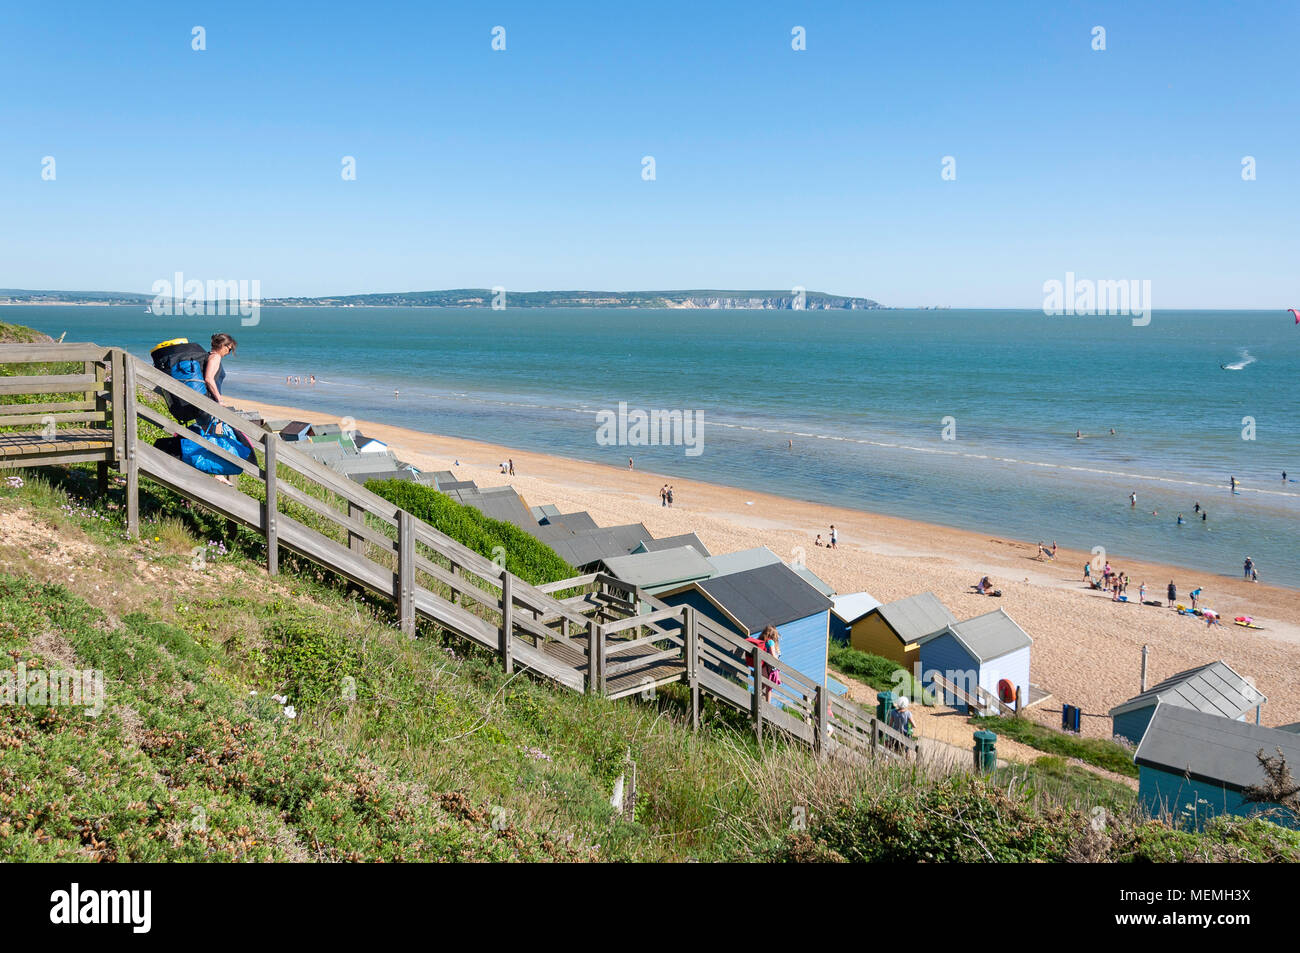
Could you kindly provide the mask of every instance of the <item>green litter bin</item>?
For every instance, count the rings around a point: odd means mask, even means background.
[[[894,696],[892,691],[883,691],[878,693],[877,697],[878,703],[876,712],[876,716],[879,721],[886,725],[890,724],[890,715],[893,709]]]
[[[996,744],[997,736],[994,732],[985,730],[974,731],[974,764],[976,772],[992,772],[996,767]]]

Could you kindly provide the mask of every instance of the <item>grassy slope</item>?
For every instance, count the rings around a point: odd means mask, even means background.
[[[989,783],[962,777],[938,780],[912,765],[853,768],[770,743],[760,758],[748,733],[719,711],[697,735],[684,727],[679,693],[667,690],[652,703],[606,701],[565,693],[523,676],[506,677],[485,657],[426,628],[415,642],[396,633],[386,611],[306,572],[269,580],[232,538],[232,554],[192,564],[202,527],[147,507],[145,540],[124,541],[115,510],[97,510],[30,476],[22,489],[0,489],[0,515],[12,529],[0,547],[0,645],[15,665],[97,668],[107,673],[108,706],[97,720],[65,708],[0,706],[0,858],[209,859],[687,859],[1002,859],[1250,857],[1300,859],[1300,838],[1263,824],[1220,824],[1210,835],[1194,836],[1130,820],[1116,790],[1073,777],[1063,765],[1028,766]],[[629,755],[637,764],[638,794],[634,819],[615,818],[606,800]],[[1104,837],[1088,826],[1094,805],[1113,814]],[[269,695],[283,692],[299,712],[291,721]]]

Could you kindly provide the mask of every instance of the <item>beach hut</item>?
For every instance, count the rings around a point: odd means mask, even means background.
[[[781,557],[764,545],[749,549],[709,557],[719,576],[744,571],[758,567],[783,563]],[[810,585],[829,598],[835,594],[834,589],[802,563],[796,562],[788,566]]]
[[[1023,707],[1028,704],[1030,695],[1030,660],[1032,639],[1002,608],[960,622],[952,623],[918,640],[918,655],[922,673],[921,682],[928,689],[934,687],[931,673],[937,673],[958,687],[974,694],[976,685],[1008,704],[1014,704],[1018,693]],[[963,710],[969,708],[965,702],[945,691],[942,695],[944,704]]]
[[[1156,711],[1162,706],[1177,706],[1232,720],[1245,720],[1252,709],[1255,713],[1254,722],[1259,724],[1260,708],[1268,699],[1246,679],[1221,660],[1179,673],[1111,709],[1112,734],[1136,744],[1141,741]]]
[[[927,592],[875,607],[854,623],[851,634],[851,646],[856,649],[892,660],[910,670],[919,659],[919,639],[956,622],[956,618],[933,593]]]
[[[781,657],[791,667],[820,683],[826,683],[830,601],[789,567],[779,562],[697,581],[659,593],[659,599],[671,605],[689,605],[713,622],[743,637],[758,636],[767,624],[774,625],[780,634]],[[838,684],[829,686],[835,691],[844,688]]]
[[[1256,752],[1275,756],[1279,748],[1288,766],[1300,765],[1300,736],[1291,732],[1272,729],[1173,704],[1157,706],[1133,759],[1139,768],[1138,800],[1146,812],[1153,817],[1169,816],[1182,825],[1198,828],[1215,815],[1228,813],[1243,816],[1272,811],[1269,819],[1293,829],[1300,829],[1295,812],[1279,808],[1276,804],[1256,804],[1245,800],[1245,789],[1266,784],[1267,778]]]
[[[852,627],[861,620],[872,610],[880,606],[880,602],[868,593],[864,591],[856,593],[834,596],[832,600],[833,606],[830,622],[831,628],[831,639],[840,645],[847,646],[851,644]]]
[[[640,542],[634,553],[658,551],[668,549],[673,549],[683,546],[690,546],[699,554],[705,558],[712,555],[695,533],[687,533],[658,539],[647,539]]]
[[[625,582],[636,586],[650,594],[655,594],[696,581],[710,578],[714,572],[712,565],[691,547],[685,546],[669,550],[608,557],[603,560],[604,569],[612,575]]]
[[[359,453],[382,453],[389,450],[388,444],[376,439],[358,435],[356,441],[356,448]]]
[[[340,435],[342,431],[339,424],[327,423],[322,424],[312,424],[308,429],[307,434],[309,438],[331,437],[336,437]]]
[[[308,442],[308,437],[307,433],[310,428],[310,424],[302,421],[292,421],[279,430],[279,435],[283,440],[293,442]]]

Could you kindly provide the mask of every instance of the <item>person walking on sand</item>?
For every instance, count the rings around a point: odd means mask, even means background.
[[[1254,565],[1251,557],[1246,556],[1244,561],[1243,570],[1243,578],[1248,579],[1250,578],[1254,569]]]
[[[661,501],[661,507],[667,507],[667,484],[663,484],[659,493]]]
[[[667,488],[667,503],[669,508],[673,507],[674,501],[674,490],[671,484]]]
[[[1083,581],[1091,588],[1093,583],[1091,572],[1091,566],[1090,562],[1085,562],[1083,573]]]
[[[835,526],[830,524],[829,547],[833,549],[837,548],[838,536]]]
[[[633,462],[633,458],[629,457],[628,460],[628,470],[631,471],[634,469]]]
[[[1144,581],[1141,581],[1139,588],[1139,600],[1140,604],[1145,604],[1147,600],[1146,601],[1147,588]]]
[[[512,458],[508,460],[508,474],[514,477],[515,473],[515,469]]]
[[[1177,587],[1172,579],[1167,586],[1167,599],[1170,608],[1175,608],[1177,597]]]

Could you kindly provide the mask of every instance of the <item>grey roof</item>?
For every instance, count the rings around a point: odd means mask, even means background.
[[[440,484],[443,482],[456,482],[457,478],[453,472],[448,470],[441,471],[434,471],[433,476],[436,481]]]
[[[459,496],[462,503],[477,509],[487,517],[509,523],[530,532],[537,527],[527,506],[511,487],[504,488],[492,488],[488,491],[463,489],[449,494]]]
[[[868,593],[862,592],[840,595],[833,598],[833,611],[844,623],[851,624],[862,618],[872,610],[880,606],[880,602]]]
[[[1111,717],[1152,705],[1172,705],[1230,719],[1235,719],[1266,701],[1266,697],[1223,661],[1218,661],[1176,674],[1143,693],[1133,697],[1110,710]]]
[[[956,618],[932,592],[926,592],[882,605],[875,610],[905,643],[915,642],[921,638],[957,622]]]
[[[984,663],[1032,645],[1032,639],[1006,613],[1002,608],[993,611],[945,627],[918,640],[921,645],[946,634],[952,634],[974,658]]]
[[[1264,783],[1267,779],[1255,755],[1261,749],[1268,755],[1280,748],[1289,765],[1300,764],[1300,736],[1174,705],[1159,705],[1134,756],[1137,765],[1159,768],[1237,790]]]
[[[536,506],[531,508],[532,513],[539,523],[544,523],[549,516],[559,516],[559,508],[553,504],[544,504],[546,505]]]
[[[574,533],[562,524],[533,526],[529,531],[537,538],[551,547],[573,567],[583,567],[595,564],[609,557],[629,555],[643,537],[650,535],[642,523],[621,526],[600,528]]]
[[[548,515],[547,522],[560,522],[576,533],[599,528],[594,519],[585,511],[566,514],[556,514]]]
[[[364,484],[372,480],[387,480],[392,479],[409,481],[431,486],[431,479],[428,475],[406,468],[400,468],[391,470],[369,471],[358,471],[344,474],[356,482]]]
[[[314,424],[309,428],[312,436],[316,436],[340,434],[341,430],[340,424],[329,423],[323,424]]]
[[[719,576],[737,572],[746,571],[764,566],[783,563],[781,558],[766,546],[760,546],[749,549],[708,557]]]
[[[647,553],[608,557],[603,560],[608,571],[617,578],[651,592],[697,580],[709,578],[715,572],[708,561],[691,547],[686,546],[673,549]]]
[[[280,429],[280,433],[291,435],[304,434],[310,428],[310,424],[300,421],[292,421]]]
[[[835,596],[835,591],[833,587],[818,576],[803,563],[795,563],[789,566],[807,582],[821,593],[829,598]]]
[[[687,533],[658,539],[643,539],[634,552],[652,552],[677,548],[683,546],[692,546],[700,556],[709,557],[710,553],[695,533]]]
[[[779,563],[714,577],[694,584],[750,632],[760,631],[767,624],[780,625],[831,609],[831,601],[807,583],[787,566]]]
[[[449,493],[453,490],[477,490],[476,484],[472,481],[461,481],[437,479],[437,488],[445,493]]]

